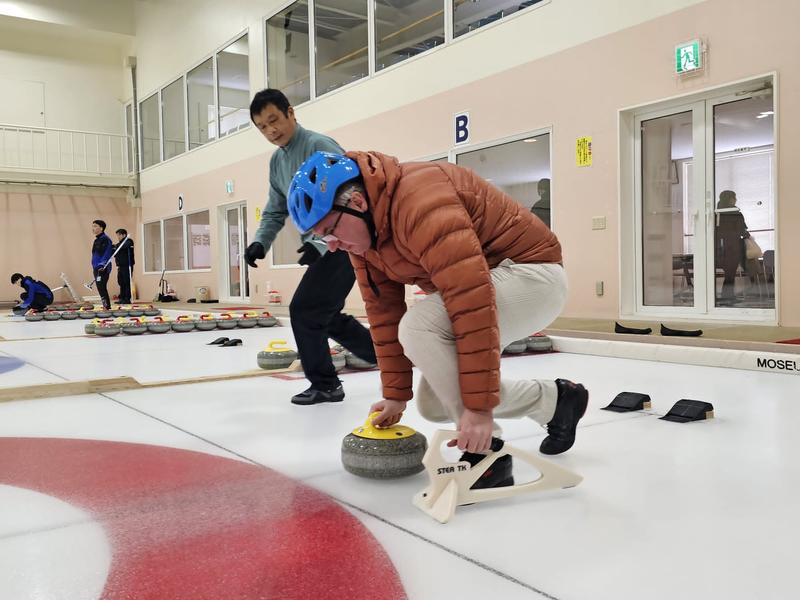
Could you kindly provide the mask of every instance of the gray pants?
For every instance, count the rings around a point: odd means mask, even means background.
[[[440,294],[436,293],[415,304],[406,312],[399,325],[399,339],[406,355],[421,371],[422,377],[416,395],[419,410],[423,417],[434,422],[452,422],[457,424],[464,409],[460,393],[458,359],[451,322]],[[490,271],[495,290],[501,348],[541,330],[551,324],[564,308],[567,292],[567,279],[563,267],[557,264],[516,264],[508,259]],[[528,417],[543,425],[551,420],[555,410],[557,390],[554,380],[501,380],[500,403],[492,412],[496,418]],[[496,433],[501,429],[495,424]]]

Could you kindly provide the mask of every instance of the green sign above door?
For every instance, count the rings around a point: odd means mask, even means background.
[[[683,44],[680,44],[675,47],[675,65],[676,73],[680,75],[700,70],[703,68],[703,63],[702,46],[700,40],[694,40]]]

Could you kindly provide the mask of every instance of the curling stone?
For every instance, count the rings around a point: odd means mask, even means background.
[[[151,306],[149,307],[145,307],[144,310],[144,315],[147,316],[157,316],[161,315],[161,311]]]
[[[118,335],[121,331],[121,324],[116,321],[107,321],[102,323],[95,327],[94,334],[103,337],[109,337]]]
[[[525,352],[527,348],[527,341],[524,339],[515,341],[508,345],[503,351],[503,353],[508,354],[519,354]]]
[[[77,311],[73,310],[64,310],[61,314],[62,321],[63,320],[74,320],[78,318],[78,314]]]
[[[195,322],[190,316],[182,315],[177,317],[175,321],[172,324],[172,330],[178,332],[186,332],[191,331],[195,329]]]
[[[140,319],[136,318],[132,318],[130,321],[122,325],[122,333],[129,335],[139,335],[144,333],[148,331],[148,325]]]
[[[154,333],[168,333],[171,329],[171,324],[168,320],[164,318],[159,316],[155,320],[147,322],[147,327],[149,332]]]
[[[103,322],[99,319],[93,319],[93,320],[85,324],[84,329],[85,333],[91,335],[95,334],[95,329]]]
[[[271,315],[267,310],[258,315],[257,322],[258,327],[272,327],[278,324],[278,319]]]
[[[552,341],[548,336],[538,333],[526,338],[527,350],[534,352],[546,352],[552,350]]]
[[[36,322],[41,321],[44,319],[44,315],[41,313],[28,313],[30,314],[25,314],[25,320],[27,321]]]
[[[215,317],[211,314],[202,314],[199,319],[195,323],[195,328],[202,331],[208,331],[213,330],[217,328],[217,321]]]
[[[340,371],[346,367],[346,359],[345,355],[341,352],[331,349],[330,353],[331,353],[332,362],[336,372]]]
[[[254,328],[257,324],[257,314],[253,312],[249,312],[251,313],[246,313],[239,318],[238,323],[238,327],[243,328]]]
[[[95,311],[95,315],[97,318],[104,319],[111,318],[112,315],[110,310],[102,309]]]
[[[346,366],[353,369],[366,370],[376,368],[378,364],[371,363],[359,358],[350,352],[349,351],[345,351]]]
[[[45,321],[53,321],[61,319],[61,312],[53,310],[49,310],[44,313],[43,317]]]
[[[257,362],[259,367],[266,370],[270,370],[288,368],[297,358],[297,352],[288,347],[284,347],[286,340],[275,340],[270,342],[268,346],[264,351],[260,351],[257,356]]]
[[[372,418],[379,413],[373,413],[367,419],[364,425],[355,429],[343,439],[341,454],[343,466],[349,472],[358,476],[374,479],[385,479],[401,477],[415,474],[425,469],[422,460],[427,448],[426,438],[421,434],[406,426],[396,425],[386,428],[377,428],[372,425]]]
[[[236,327],[238,323],[238,319],[233,318],[232,314],[226,313],[222,313],[217,319],[217,327],[220,329],[232,329]]]
[[[141,308],[132,306],[128,311],[128,316],[131,317],[140,317],[144,316],[144,310]]]
[[[120,318],[129,316],[128,315],[128,309],[124,308],[121,306],[116,306],[112,311],[112,316]]]
[[[93,307],[89,308],[83,307],[78,310],[78,314],[79,318],[84,319],[95,319],[96,315],[95,311]]]

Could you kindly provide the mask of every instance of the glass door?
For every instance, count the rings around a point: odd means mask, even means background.
[[[774,110],[772,89],[768,88],[743,99],[734,95],[709,102],[707,118],[713,127],[709,156],[713,156],[713,190],[713,207],[708,207],[709,214],[713,214],[709,227],[709,236],[713,235],[713,256],[709,266],[713,270],[714,286],[709,289],[708,305],[718,314],[753,314],[775,308],[775,212],[774,191],[775,187]]]
[[[774,109],[771,87],[755,89],[636,115],[635,123],[636,257],[637,313],[651,315],[764,320],[774,319],[775,287]]]
[[[229,300],[239,300],[243,301],[249,298],[249,283],[244,254],[247,243],[246,203],[225,208],[226,251],[225,288]]]

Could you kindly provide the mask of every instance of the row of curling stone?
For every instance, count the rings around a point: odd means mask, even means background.
[[[266,370],[270,370],[288,368],[298,357],[297,351],[285,346],[287,342],[283,340],[275,340],[270,342],[266,349],[257,353],[257,362],[259,367]],[[330,349],[331,359],[336,372],[341,372],[345,367],[360,370],[374,369],[378,365],[360,359],[339,345]]]
[[[135,335],[148,331],[152,333],[165,333],[171,331],[177,332],[208,331],[218,328],[223,329],[231,329],[237,327],[247,328],[259,326],[264,327],[271,327],[278,324],[278,320],[267,312],[248,316],[236,317],[232,315],[219,316],[211,315],[202,315],[199,319],[186,315],[181,315],[173,320],[167,317],[158,317],[150,322],[135,317],[128,321],[124,318],[110,319],[100,319],[96,318],[91,322],[86,324],[84,329],[87,334],[94,334],[107,337],[122,333]],[[143,330],[142,325],[148,325]]]
[[[43,312],[30,312],[25,315],[25,319],[30,322],[64,320],[87,319],[103,319],[115,317],[131,317],[154,316],[161,315],[161,311],[149,304],[148,306],[116,307],[112,309],[96,308],[92,306],[91,308],[83,307],[78,310],[47,310]]]
[[[527,352],[548,352],[552,351],[552,341],[548,336],[538,333],[523,339],[510,343],[503,351],[504,354],[521,354]]]

